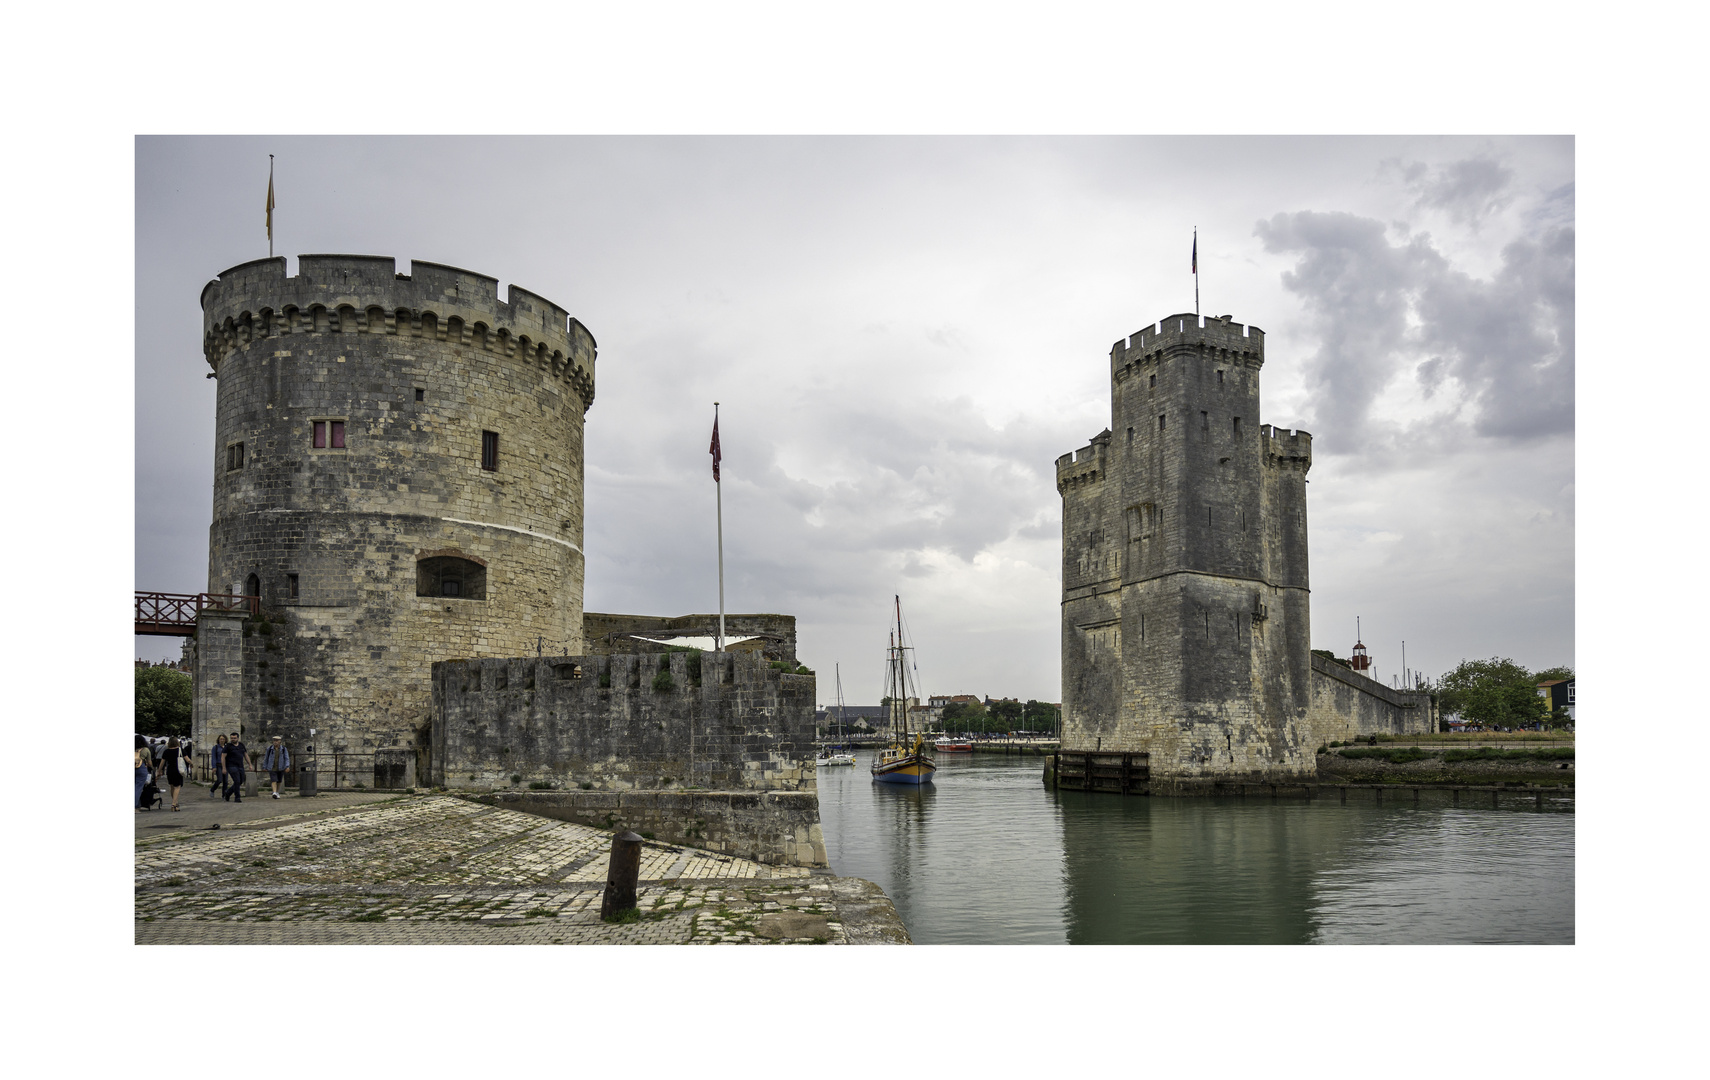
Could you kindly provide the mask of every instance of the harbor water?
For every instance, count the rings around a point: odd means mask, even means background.
[[[856,766],[818,769],[818,787],[829,861],[837,874],[874,880],[890,895],[916,944],[1191,944],[1572,943],[1574,939],[1574,805],[1572,795],[1548,796],[1541,811],[1528,795],[1491,808],[1488,794],[1457,807],[1433,792],[1417,807],[1403,791],[1380,803],[1368,793],[1328,799],[1153,798],[1052,791],[1042,783],[1043,758],[980,754],[939,755],[937,781],[925,787],[874,784],[868,771],[874,752],[861,751]]]

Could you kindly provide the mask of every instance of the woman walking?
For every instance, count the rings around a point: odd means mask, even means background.
[[[291,763],[289,752],[284,745],[281,735],[273,735],[271,744],[264,755],[263,768],[269,772],[272,786],[272,798],[281,799],[281,787],[286,773]]]
[[[149,778],[152,764],[152,753],[146,739],[138,733],[136,737],[136,746],[134,752],[135,779],[134,806],[138,811],[142,810],[141,798],[143,789]]]
[[[210,788],[210,799],[218,790],[224,798],[229,798],[229,783],[225,768],[224,757],[227,745],[227,736],[223,733],[218,735],[210,754],[210,764],[215,779]]]
[[[170,791],[171,811],[179,811],[179,795],[184,782],[184,773],[188,768],[183,760],[179,739],[175,737],[171,737],[163,754],[163,762]]]

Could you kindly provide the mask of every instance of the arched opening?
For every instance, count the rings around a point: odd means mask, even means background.
[[[463,557],[448,555],[436,555],[418,559],[416,596],[436,598],[486,600],[486,568],[482,564]]]
[[[251,597],[260,597],[260,582],[257,574],[252,573],[247,577],[244,587],[244,595]]]

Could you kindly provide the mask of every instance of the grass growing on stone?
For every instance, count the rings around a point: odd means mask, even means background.
[[[1436,757],[1434,753],[1416,748],[1404,747],[1400,748],[1390,747],[1366,747],[1336,750],[1337,755],[1349,759],[1377,759],[1393,764],[1401,764]]]
[[[1483,747],[1472,749],[1452,749],[1444,751],[1442,756],[1445,762],[1500,760],[1572,761],[1575,757],[1575,749],[1571,747],[1547,747],[1504,749]]]

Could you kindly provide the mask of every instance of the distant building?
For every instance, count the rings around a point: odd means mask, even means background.
[[[1537,684],[1537,692],[1540,697],[1545,699],[1553,717],[1559,708],[1571,723],[1574,718],[1574,691],[1575,679],[1545,681]]]

